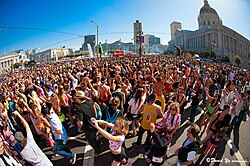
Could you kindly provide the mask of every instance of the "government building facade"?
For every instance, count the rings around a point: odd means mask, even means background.
[[[21,62],[28,61],[27,57],[24,53],[22,49],[21,50],[17,50],[0,56],[0,74],[6,73],[11,67],[13,65],[18,62]]]
[[[204,5],[201,9],[198,17],[198,21],[199,29],[194,31],[186,30],[181,30],[181,22],[172,22],[170,26],[171,30],[171,41],[169,41],[169,49],[174,49],[174,45],[180,46],[183,51],[195,51],[199,53],[207,51],[214,51],[218,60],[225,56],[229,56],[231,64],[235,63],[233,58],[237,55],[241,57],[242,61],[241,67],[249,68],[250,52],[250,41],[246,38],[240,34],[230,28],[223,25],[221,20],[215,9],[211,8],[207,0],[204,0]]]

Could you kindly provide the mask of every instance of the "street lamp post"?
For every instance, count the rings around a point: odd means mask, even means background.
[[[215,48],[216,50],[216,41],[213,40],[211,44],[212,44],[211,49],[211,58],[214,60],[216,57]]]
[[[90,21],[92,22],[96,25],[97,31],[96,36],[96,40],[97,44],[96,44],[97,58],[99,54],[99,49],[98,36],[99,27],[95,21],[94,20]],[[100,56],[101,58],[101,55]]]

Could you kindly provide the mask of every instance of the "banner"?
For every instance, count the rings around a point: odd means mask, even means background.
[[[99,52],[100,54],[104,54],[103,46],[102,45],[100,41],[99,44]]]
[[[93,57],[93,52],[91,48],[91,45],[88,43],[87,45],[89,53],[89,56],[92,57]]]

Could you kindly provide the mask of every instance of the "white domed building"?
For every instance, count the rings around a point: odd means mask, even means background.
[[[170,24],[171,32],[171,36],[173,36],[169,42],[169,48],[173,50],[175,44],[181,47],[183,51],[195,51],[199,53],[207,51],[214,51],[216,55],[217,59],[221,59],[222,57],[227,56],[230,58],[230,63],[234,63],[234,57],[237,55],[241,57],[242,61],[241,67],[249,68],[250,52],[250,41],[246,38],[240,34],[233,30],[223,25],[221,20],[216,10],[212,8],[209,4],[207,0],[204,0],[204,6],[200,10],[198,20],[199,29],[194,31],[186,30],[181,30],[181,22],[174,22]]]

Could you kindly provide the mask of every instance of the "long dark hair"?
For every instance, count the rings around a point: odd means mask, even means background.
[[[135,98],[135,106],[137,104],[137,109],[138,108],[142,100],[142,95],[143,95],[143,92],[144,90],[142,88],[139,88],[136,90],[134,97]],[[139,103],[137,104],[137,102]],[[139,102],[138,102],[139,101]]]
[[[217,101],[215,98],[214,97],[212,101],[211,104],[212,108],[213,107],[217,105],[220,101],[221,95],[220,94],[216,94],[213,96],[215,97],[217,95],[218,96]]]

